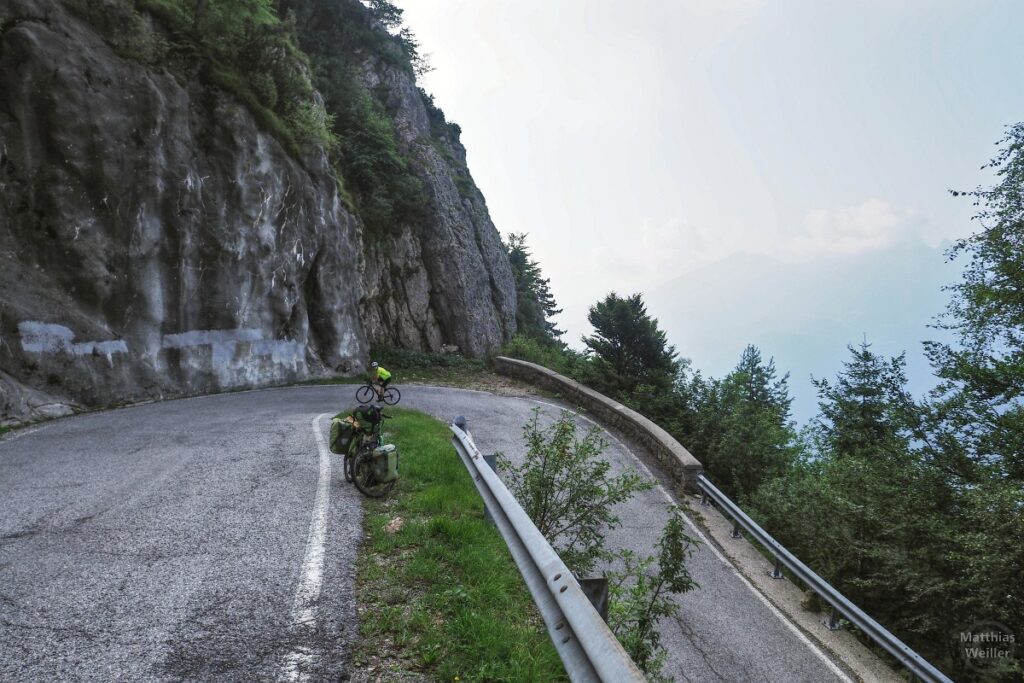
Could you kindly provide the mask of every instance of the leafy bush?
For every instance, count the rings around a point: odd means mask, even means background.
[[[619,525],[619,519],[612,509],[638,492],[651,488],[652,483],[644,481],[635,470],[611,477],[610,463],[598,457],[606,446],[595,427],[578,438],[574,420],[568,412],[563,412],[557,421],[546,429],[539,426],[540,409],[534,409],[533,416],[524,428],[524,438],[528,449],[524,462],[517,466],[499,457],[499,468],[508,475],[509,488],[541,532],[551,543],[568,567],[579,577],[591,573],[599,561],[612,559],[604,546],[604,532]]]
[[[679,605],[669,597],[697,588],[685,564],[696,542],[684,533],[682,517],[675,505],[670,508],[669,520],[659,540],[657,557],[640,557],[628,550],[613,552],[606,548],[604,534],[620,524],[614,507],[653,485],[633,470],[611,477],[609,463],[599,457],[605,446],[596,427],[578,437],[575,421],[564,411],[553,424],[543,430],[539,426],[539,409],[535,409],[533,416],[524,428],[524,438],[528,449],[524,462],[516,467],[503,458],[498,459],[499,469],[506,474],[509,489],[570,570],[578,577],[590,574],[599,564],[618,560],[622,569],[605,573],[609,580],[609,624],[625,649],[651,681],[667,681],[660,673],[666,654],[661,647],[657,625],[660,619],[677,614]]]
[[[288,125],[292,133],[300,142],[313,143],[319,143],[329,150],[334,150],[339,144],[337,137],[330,131],[335,117],[327,112],[320,104],[314,101],[302,101],[292,109],[287,118]]]
[[[571,377],[580,381],[587,376],[587,361],[584,355],[566,348],[540,342],[535,338],[518,333],[501,349],[501,354],[510,357],[541,365],[561,374]]]
[[[120,56],[146,64],[156,64],[165,58],[169,48],[167,41],[159,35],[136,9],[131,0],[108,0],[100,2],[95,0],[66,0],[66,7],[73,13],[91,24],[105,40]]]
[[[658,620],[678,614],[679,607],[670,596],[688,592],[698,587],[685,564],[698,542],[684,532],[682,515],[675,505],[669,507],[670,516],[657,545],[658,556],[639,557],[629,551],[618,553],[624,569],[609,574],[609,625],[624,648],[633,660],[653,683],[666,683],[670,680],[661,673],[666,655],[657,628]],[[656,562],[657,572],[652,571]]]

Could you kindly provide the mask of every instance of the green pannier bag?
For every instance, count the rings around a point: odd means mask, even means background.
[[[332,453],[339,454],[343,454],[347,453],[355,433],[356,429],[350,418],[342,418],[334,417],[331,422],[329,446]]]
[[[377,482],[384,483],[396,480],[398,477],[398,454],[396,446],[392,444],[388,444],[374,449],[373,454],[373,470],[374,476]]]

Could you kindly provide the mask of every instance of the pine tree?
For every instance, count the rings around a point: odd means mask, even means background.
[[[836,457],[857,456],[873,457],[893,448],[906,452],[908,446],[907,438],[914,405],[906,390],[905,353],[887,361],[870,350],[870,344],[865,340],[859,347],[847,346],[851,356],[833,384],[826,379],[812,380],[818,391],[820,416],[815,420],[815,430],[820,439],[820,446]]]
[[[531,258],[530,252],[526,245],[526,234],[510,233],[505,247],[511,265],[517,293],[517,327],[519,332],[529,337],[546,344],[559,344],[558,338],[565,332],[557,329],[551,318],[561,313],[550,290],[550,279],[543,278],[539,264]]]
[[[934,468],[922,466],[921,456],[913,447],[914,404],[907,394],[903,353],[889,360],[874,353],[866,341],[857,347],[849,346],[850,357],[834,381],[818,380],[819,415],[804,435],[805,445],[801,456],[784,475],[765,484],[754,497],[756,516],[778,539],[866,611],[931,659],[940,659],[946,654],[936,646],[950,630],[950,613],[955,609],[952,578],[959,571],[949,553],[951,535],[948,517],[955,508],[943,479]]]
[[[923,451],[929,462],[945,475],[947,488],[955,494],[955,507],[946,524],[952,537],[945,551],[953,560],[950,581],[955,585],[942,596],[950,613],[963,622],[986,620],[1000,622],[1017,635],[1024,632],[1024,508],[1024,274],[1024,122],[1010,126],[1000,145],[1000,150],[988,165],[1000,179],[994,187],[961,193],[971,197],[979,208],[976,218],[982,229],[955,243],[948,255],[969,257],[961,282],[949,288],[953,296],[939,326],[956,333],[955,344],[927,343],[926,348],[935,372],[943,381],[927,403],[925,417],[915,435],[925,444]],[[1014,671],[992,676],[989,680],[1019,680],[1024,673],[1024,661],[1018,651]],[[957,592],[956,586],[971,588]]]
[[[765,363],[758,348],[751,345],[745,348],[735,369],[722,380],[710,380],[700,387],[692,387],[697,412],[694,450],[714,480],[730,495],[741,500],[749,499],[764,483],[784,473],[795,456],[794,445],[795,436],[789,416],[791,400],[788,390],[788,375],[778,378],[773,358]]]
[[[631,395],[641,386],[650,387],[653,392],[670,392],[680,367],[674,347],[668,344],[665,332],[658,328],[657,320],[649,316],[639,293],[623,299],[613,292],[589,309],[588,319],[594,330],[594,335],[582,339],[591,354],[597,389],[618,397]]]
[[[955,345],[932,342],[925,344],[931,361],[943,383],[932,399],[938,415],[934,422],[945,431],[942,448],[932,453],[967,481],[993,476],[1024,483],[1024,338],[1024,122],[1011,127],[1002,141],[1002,148],[989,165],[1001,180],[995,187],[961,194],[971,196],[980,208],[975,218],[983,229],[955,243],[949,253],[950,259],[962,255],[970,257],[961,282],[951,287],[952,299],[939,326],[954,331],[958,338]]]

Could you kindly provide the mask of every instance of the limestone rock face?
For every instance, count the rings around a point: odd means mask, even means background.
[[[373,252],[391,254],[392,272],[370,267],[364,272],[365,316],[373,340],[380,339],[378,330],[391,331],[397,344],[408,345],[407,339],[419,337],[423,346],[437,352],[443,344],[453,344],[470,355],[482,355],[504,344],[515,330],[516,296],[512,271],[498,233],[489,216],[482,196],[467,172],[465,149],[455,139],[432,137],[430,121],[423,99],[412,78],[406,72],[373,60],[363,67],[363,85],[369,90],[384,94],[386,107],[392,114],[403,150],[414,162],[414,170],[430,195],[432,207],[427,223],[419,229],[403,228],[398,238],[387,238],[382,245],[368,248],[368,262],[385,260]],[[408,325],[396,327],[390,324],[403,304],[409,305]]]
[[[359,239],[356,220],[345,211],[322,159],[293,161],[273,138],[260,131],[247,110],[219,91],[194,93],[170,76],[119,57],[84,24],[72,18],[56,3],[14,2],[0,38],[0,298],[0,367],[17,381],[67,400],[88,405],[286,381],[354,366],[366,354],[367,344],[359,318]]]
[[[53,0],[7,0],[0,9],[0,424],[65,412],[71,406],[89,406],[270,384],[363,370],[371,342],[428,350],[455,343],[466,353],[485,354],[506,340],[514,327],[514,286],[499,238],[481,203],[460,197],[445,161],[425,156],[421,171],[434,201],[430,225],[364,246],[360,220],[343,202],[323,152],[297,160],[257,124],[248,110],[222,91],[179,80],[169,70],[149,67],[116,54],[91,28]],[[415,144],[422,132],[410,102],[407,144]],[[390,80],[397,94],[416,86]]]

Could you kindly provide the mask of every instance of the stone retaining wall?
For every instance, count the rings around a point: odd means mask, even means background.
[[[588,410],[608,425],[621,431],[641,444],[650,451],[678,485],[688,492],[697,492],[696,477],[703,471],[703,466],[689,451],[658,425],[627,407],[575,381],[539,365],[516,359],[499,356],[494,359],[495,367],[499,373],[514,377],[557,393],[567,400]]]

